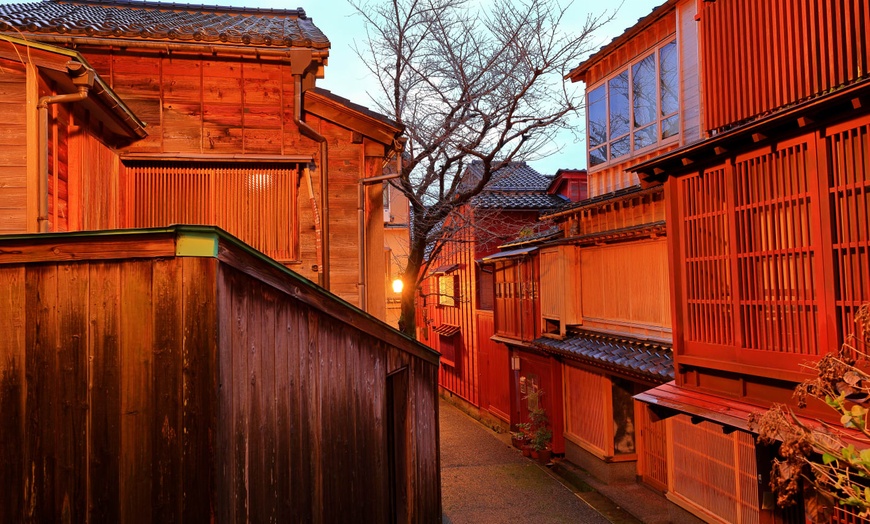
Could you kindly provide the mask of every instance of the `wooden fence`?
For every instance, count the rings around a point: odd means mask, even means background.
[[[438,355],[291,272],[215,228],[178,226],[167,229],[0,237],[0,487],[0,522],[441,522],[437,408]]]

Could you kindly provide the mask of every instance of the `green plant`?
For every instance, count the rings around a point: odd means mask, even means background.
[[[860,517],[870,516],[870,448],[865,447],[870,440],[870,427],[867,416],[870,411],[870,357],[865,353],[870,341],[870,309],[866,303],[855,314],[856,332],[837,352],[827,354],[817,361],[807,366],[815,377],[797,386],[794,394],[799,407],[806,406],[807,399],[818,399],[840,415],[840,423],[845,430],[821,421],[809,423],[798,418],[789,407],[778,404],[763,414],[753,414],[750,418],[751,425],[758,433],[760,442],[779,446],[778,457],[772,462],[771,484],[780,506],[792,505],[802,497],[806,499],[803,481],[811,485],[823,507],[834,503],[852,507]]]
[[[542,390],[531,390],[525,398],[529,407],[529,413],[528,432],[530,443],[532,447],[535,451],[541,451],[549,448],[553,434],[550,426],[549,419],[542,404],[541,399],[544,393]]]
[[[532,426],[530,422],[526,422],[516,424],[516,431],[511,432],[511,437],[516,440],[524,442],[529,442],[532,438]]]

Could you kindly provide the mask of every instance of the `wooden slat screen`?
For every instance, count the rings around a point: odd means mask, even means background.
[[[799,144],[775,152],[735,163],[735,199],[738,272],[743,348],[810,355],[818,355],[816,286],[813,271],[815,252],[810,232],[811,202],[809,185],[806,144]]]
[[[654,420],[649,405],[635,401],[635,411],[638,415],[638,429],[640,436],[640,443],[638,461],[638,473],[644,482],[663,492],[667,490],[668,482],[668,470],[667,466],[668,452],[666,433],[666,420]]]
[[[697,175],[685,177],[679,180],[683,212],[682,231],[686,288],[686,306],[688,321],[685,325],[686,337],[691,341],[729,345],[733,344],[734,318],[731,300],[733,291],[730,262],[731,256],[728,238],[728,220],[726,200],[726,175],[724,166],[704,172],[703,176]]]
[[[723,433],[722,426],[704,421],[693,425],[689,416],[680,415],[671,418],[673,446],[673,463],[672,480],[674,493],[725,521],[740,524],[751,524],[759,522],[759,507],[753,435],[739,431],[728,434]]]
[[[861,125],[826,135],[829,181],[828,179],[833,230],[832,244],[836,287],[835,304],[841,339],[855,332],[854,313],[861,304],[870,300],[870,152],[870,125],[865,120]]]
[[[606,455],[612,455],[612,441],[607,430],[613,423],[612,417],[609,413],[609,401],[610,381],[606,376],[589,372],[585,370],[565,365],[564,370],[565,404],[565,431],[566,435],[591,446]]]
[[[681,256],[685,262],[682,278],[684,283],[686,352],[722,359],[734,359],[748,364],[763,365],[775,353],[782,368],[797,372],[806,358],[820,355],[822,301],[819,289],[822,269],[816,261],[823,235],[820,229],[815,144],[809,140],[796,140],[773,151],[766,149],[702,173],[681,178],[678,183],[678,204],[680,211]]]
[[[271,165],[189,164],[160,164],[155,163],[126,166],[127,227],[161,227],[173,224],[190,224],[213,225],[220,227],[276,260],[286,262],[298,259],[298,231],[296,207],[297,170],[293,167]]]
[[[870,0],[784,0],[777,2],[750,0],[722,0],[700,3],[700,35],[704,81],[705,128],[709,131],[715,131],[865,77],[870,69]]]

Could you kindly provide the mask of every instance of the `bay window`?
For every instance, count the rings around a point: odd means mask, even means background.
[[[589,166],[593,167],[654,145],[679,133],[678,60],[676,42],[670,41],[587,92]]]

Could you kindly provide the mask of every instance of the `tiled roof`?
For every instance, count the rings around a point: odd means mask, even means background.
[[[542,216],[542,218],[554,217],[568,212],[596,206],[602,204],[615,202],[621,200],[663,191],[663,186],[656,186],[645,188],[639,185],[633,185],[618,190],[582,200],[574,202],[569,202],[550,214]]]
[[[524,162],[512,162],[495,172],[484,190],[472,199],[471,203],[474,207],[483,209],[528,210],[550,210],[560,207],[565,203],[565,199],[557,195],[550,195],[546,192],[553,178],[539,173]],[[468,167],[464,175],[463,184],[467,186],[479,180],[483,174],[483,166],[481,162],[475,160]]]
[[[672,351],[668,345],[628,338],[615,337],[586,331],[580,331],[563,340],[540,338],[533,342],[535,346],[545,351],[588,362],[606,368],[615,368],[630,373],[662,382],[674,379]]]
[[[506,192],[497,192],[485,191],[472,199],[472,205],[477,208],[486,209],[514,209],[549,210],[557,208],[564,204],[565,200],[558,196],[546,194],[529,194]]]
[[[304,9],[289,10],[204,6],[163,2],[83,0],[64,1],[45,0],[40,2],[0,5],[0,31],[14,30],[34,34],[58,34],[85,37],[96,37],[147,40],[182,41],[266,47],[308,47],[327,50],[331,43],[305,14]]]
[[[539,241],[548,240],[561,236],[563,230],[558,226],[554,226],[544,230],[512,240],[499,246],[500,249],[504,249],[512,247],[535,243]]]
[[[495,172],[486,187],[486,191],[546,191],[553,178],[539,173],[524,162],[512,162]],[[466,178],[470,180],[481,180],[484,165],[479,161],[474,161],[467,168]]]

